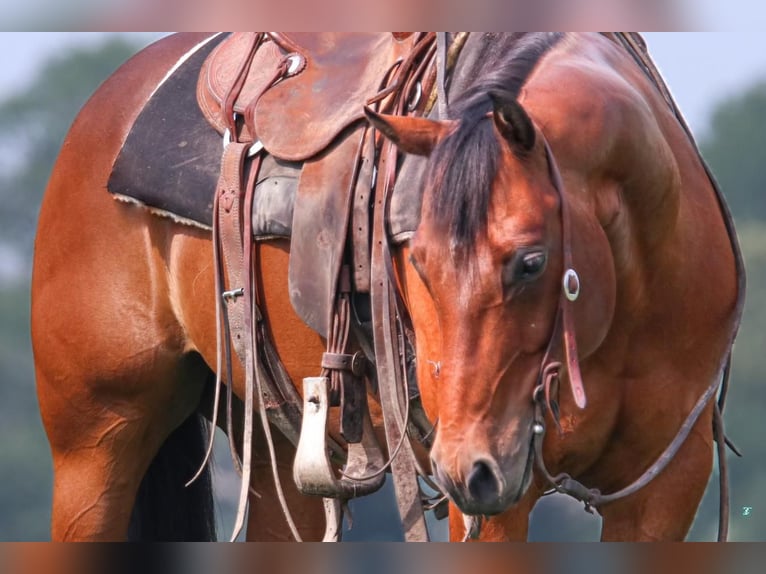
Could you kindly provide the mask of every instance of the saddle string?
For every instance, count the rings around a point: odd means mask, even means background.
[[[185,485],[185,487],[191,486],[202,474],[210,461],[214,445],[215,432],[217,424],[222,382],[222,340],[223,322],[222,303],[219,294],[223,292],[219,242],[218,235],[218,224],[217,217],[214,217],[212,234],[215,289],[216,341],[216,362],[214,398],[210,424],[210,436],[203,460],[197,471]],[[214,197],[213,213],[218,214],[218,192]]]
[[[253,408],[254,392],[258,394],[259,413],[266,443],[269,453],[274,484],[284,517],[295,540],[302,541],[287,504],[278,470],[277,462],[266,405],[266,395],[259,366],[258,335],[256,328],[260,318],[256,317],[257,309],[257,280],[255,276],[255,247],[252,235],[252,208],[255,185],[262,155],[258,154],[254,159],[251,166],[244,199],[245,205],[243,237],[245,241],[243,262],[245,290],[244,334],[247,338],[245,349],[246,376],[244,425],[243,434],[242,483],[233,537],[234,540],[244,525],[244,519],[248,503],[247,495],[251,490],[250,485],[253,430]],[[245,112],[245,122],[250,129],[251,133],[255,133],[253,122],[255,105],[262,94],[286,75],[289,69],[289,54],[281,61],[272,77],[262,92],[248,103]],[[249,53],[247,60],[251,62],[242,67],[248,69],[255,54],[255,49]],[[258,44],[266,36],[260,36]]]
[[[249,335],[247,356],[250,358],[248,367],[246,393],[244,456],[243,486],[241,490],[242,495],[238,515],[243,512],[247,505],[246,494],[249,490],[249,478],[251,469],[252,441],[252,413],[254,390],[257,392],[260,419],[270,457],[273,480],[286,521],[295,540],[299,542],[302,540],[288,507],[278,470],[278,465],[267,410],[262,378],[258,366],[258,337],[255,329],[259,319],[256,315],[258,307],[258,290],[256,274],[256,249],[252,232],[252,218],[254,190],[262,154],[258,154],[254,160],[250,170],[245,198],[244,235],[247,239],[245,243],[244,259],[246,302],[246,331]],[[255,390],[253,386],[253,378],[255,383]]]

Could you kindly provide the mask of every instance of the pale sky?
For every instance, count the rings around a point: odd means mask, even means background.
[[[692,128],[698,136],[704,134],[711,112],[718,102],[740,92],[760,79],[766,81],[766,50],[762,45],[761,34],[736,32],[659,32],[645,34],[650,50]],[[75,44],[92,44],[103,41],[105,33],[77,33],[55,32],[43,33],[9,32],[0,34],[0,99],[31,80],[41,63],[62,49]],[[157,34],[139,33],[137,39],[146,43],[156,38]],[[764,18],[761,12],[766,13],[766,2],[757,4],[762,6],[754,16]],[[727,5],[748,4],[747,0],[726,0]],[[700,6],[718,4],[719,0],[701,0]],[[724,18],[719,29],[730,23]]]

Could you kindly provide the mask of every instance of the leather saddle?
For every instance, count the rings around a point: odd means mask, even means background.
[[[341,408],[341,434],[349,445],[350,467],[359,467],[358,477],[377,469],[374,480],[335,479],[325,458],[327,447],[304,442],[305,432],[301,436],[296,463],[296,481],[303,492],[348,497],[380,487],[382,459],[368,421],[365,376],[374,380],[371,326],[361,324],[358,313],[350,314],[352,298],[370,293],[373,198],[385,192],[374,176],[379,144],[363,115],[366,104],[387,112],[423,111],[435,75],[430,65],[435,53],[434,34],[344,33],[235,33],[220,42],[201,66],[196,95],[202,115],[224,138],[224,152],[214,211],[214,242],[221,246],[225,270],[217,262],[215,267],[228,276],[218,284],[228,283],[228,291],[219,290],[219,298],[225,300],[235,348],[244,364],[256,362],[254,318],[255,287],[251,283],[251,221],[255,227],[261,201],[281,201],[279,197],[254,194],[258,182],[278,179],[273,170],[281,170],[281,178],[298,180],[292,212],[288,288],[292,305],[302,320],[327,340],[327,350],[322,359],[322,376],[304,380],[305,396],[327,397],[319,402]],[[293,436],[297,426],[319,428],[326,424],[326,410],[311,416],[313,405],[305,405],[303,425],[297,425],[289,391],[267,391],[275,406],[269,414],[286,422],[286,436]],[[252,396],[253,381],[246,381],[247,396]]]
[[[240,91],[233,105],[233,111],[244,116],[249,106],[253,106],[253,125],[245,127],[244,137],[260,140],[269,153],[287,161],[303,161],[326,149],[342,130],[364,117],[363,106],[373,96],[378,93],[388,72],[411,52],[417,39],[415,34],[367,33],[269,33],[255,52]],[[233,34],[218,46],[203,65],[198,86],[198,97],[203,114],[221,134],[226,126],[224,100],[237,75],[239,66],[252,48],[255,32]],[[275,83],[274,78],[283,62],[288,68]]]
[[[353,286],[357,292],[369,292],[369,207],[375,150],[364,121],[364,105],[377,96],[402,62],[412,57],[416,45],[430,47],[422,35],[406,33],[248,33],[233,33],[217,46],[201,67],[197,89],[197,98],[202,114],[219,133],[233,132],[232,137],[242,142],[256,141],[274,158],[293,167],[293,178],[299,179],[292,211],[291,256],[289,266],[289,291],[292,304],[299,316],[314,330],[326,337],[330,331],[335,293],[342,260],[347,246],[348,222],[353,218]],[[384,91],[381,104],[387,103]]]
[[[399,357],[407,354],[391,332],[393,317],[380,302],[389,297],[390,281],[385,266],[381,239],[397,164],[394,147],[378,138],[365,119],[365,105],[387,113],[425,113],[436,81],[435,58],[437,50],[435,33],[235,33],[223,40],[204,61],[197,84],[197,98],[202,115],[225,138],[222,168],[215,196],[213,235],[219,306],[224,300],[231,332],[222,339],[232,341],[245,367],[245,428],[257,395],[262,414],[292,439],[300,431],[293,471],[296,485],[302,493],[345,499],[376,491],[383,482],[386,465],[371,426],[365,381],[378,385],[390,453],[406,434],[396,410],[406,401],[411,406],[417,397],[402,397]],[[303,382],[303,409],[297,406],[295,389],[288,381],[261,375],[259,355],[266,340],[257,306],[252,224],[258,217],[255,189],[270,164],[289,170],[281,177],[299,179],[292,212],[288,285],[290,300],[299,317],[327,340],[319,377],[306,377]],[[400,456],[390,462],[395,484],[409,538],[427,539],[421,498],[407,495],[419,492],[411,447],[405,443]],[[329,406],[340,406],[340,432],[347,445],[346,475],[339,479],[330,464],[329,452],[336,450],[326,434]],[[280,373],[280,360],[265,353],[266,372]],[[338,515],[339,503],[324,501],[329,525]],[[244,459],[241,500],[245,500],[250,460]],[[360,318],[358,299],[369,306],[367,318]],[[251,452],[245,435],[245,453]],[[295,420],[302,409],[302,422]],[[242,503],[237,523],[241,525]]]

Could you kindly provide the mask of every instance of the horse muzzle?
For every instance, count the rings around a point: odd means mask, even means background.
[[[517,503],[526,492],[531,481],[533,452],[530,448],[525,458],[514,457],[510,464],[501,465],[492,455],[473,453],[462,464],[462,472],[451,472],[440,464],[436,457],[431,459],[432,469],[437,483],[464,514],[489,516],[499,514]]]

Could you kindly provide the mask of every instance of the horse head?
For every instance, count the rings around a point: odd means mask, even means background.
[[[512,94],[496,91],[470,94],[457,119],[446,121],[367,114],[375,127],[404,152],[429,157],[426,181],[412,183],[424,186],[421,220],[408,248],[407,295],[416,335],[418,379],[427,413],[438,422],[431,457],[433,475],[452,500],[467,515],[497,515],[518,502],[529,488],[533,476],[535,412],[533,390],[540,384],[546,356],[562,336],[555,326],[562,302],[562,277],[569,296],[581,290],[571,308],[581,359],[591,356],[607,334],[615,304],[615,280],[609,245],[601,228],[587,210],[587,201],[564,193],[550,148],[537,124]],[[576,274],[566,274],[564,249],[571,249]],[[561,409],[577,408],[569,392],[561,391]],[[569,229],[564,237],[563,202],[567,201]]]

